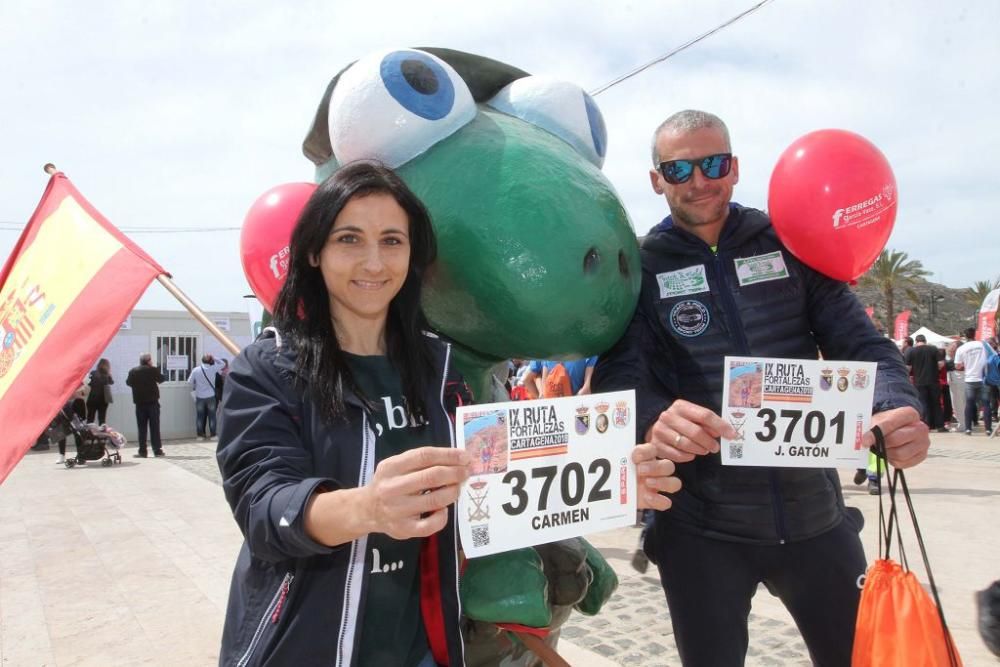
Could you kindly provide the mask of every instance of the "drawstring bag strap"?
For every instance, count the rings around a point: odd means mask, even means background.
[[[893,539],[893,529],[895,529],[901,564],[908,570],[908,565],[900,532],[896,501],[897,480],[894,475],[889,473],[884,434],[877,425],[870,428],[876,440],[871,450],[877,456],[876,471],[876,482],[879,493],[879,558],[888,560],[891,556],[891,547]],[[886,482],[889,493],[889,509],[886,513],[882,484],[883,477],[884,470]]]
[[[884,433],[877,424],[870,429],[875,437],[875,444],[872,449],[881,463],[885,464],[887,473],[886,478],[889,490],[889,509],[887,518],[884,511],[881,487],[882,465],[877,465],[877,476],[880,494],[879,500],[880,544],[880,557],[888,559],[894,522],[903,568],[910,570],[905,558],[899,526],[900,522],[897,512],[897,503],[896,494],[897,488],[901,488],[924,565],[932,595],[944,633],[951,665],[960,665],[957,652],[952,640],[929,561],[926,549],[904,473],[901,469],[895,468],[889,473]],[[881,551],[883,536],[885,540],[885,552]]]

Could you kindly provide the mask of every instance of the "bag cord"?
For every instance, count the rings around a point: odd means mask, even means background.
[[[898,542],[898,547],[904,569],[910,571],[906,561],[899,529],[900,522],[897,513],[896,489],[901,486],[916,538],[927,575],[929,584],[942,626],[949,656],[949,663],[954,667],[961,664],[948,627],[915,512],[903,471],[897,467],[888,473],[888,466],[885,437],[879,426],[875,425],[870,428],[875,438],[874,452],[879,460],[876,466],[877,483],[879,488],[879,520],[880,524],[879,545],[880,558],[888,558],[891,544],[892,532],[894,520]],[[889,490],[889,499],[888,526],[884,515],[881,482],[883,469],[887,471],[886,478]],[[882,551],[883,536],[885,540],[885,552]]]

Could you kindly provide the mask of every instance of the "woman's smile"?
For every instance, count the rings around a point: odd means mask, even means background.
[[[350,281],[353,285],[363,290],[369,291],[373,291],[381,289],[387,285],[391,281],[387,280],[375,281],[357,279]]]

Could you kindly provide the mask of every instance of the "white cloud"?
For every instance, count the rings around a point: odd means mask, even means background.
[[[590,90],[711,28],[753,3],[683,0],[667,3],[512,2],[489,5],[468,2],[296,3],[51,3],[43,13],[35,2],[9,0],[0,7],[0,73],[0,221],[26,221],[45,185],[40,165],[53,160],[106,216],[120,226],[239,226],[250,202],[275,183],[311,179],[312,166],[301,154],[301,144],[328,79],[352,60],[382,47],[436,45],[476,52],[538,74],[564,78]],[[608,126],[610,148],[605,168],[641,234],[666,214],[665,205],[648,187],[649,134],[669,113],[687,106],[715,111],[728,122],[742,167],[736,200],[765,207],[769,174],[782,150],[807,131],[841,126],[867,137],[884,151],[897,175],[902,205],[890,245],[908,252],[953,287],[997,274],[994,214],[1000,204],[991,162],[1000,152],[1000,135],[993,125],[1000,87],[1000,42],[993,33],[1000,20],[1000,2],[892,2],[777,0],[730,28],[597,97]],[[238,261],[238,232],[133,236],[174,273],[177,282],[206,309],[241,309],[246,288]],[[157,286],[141,302],[147,307],[174,307],[169,297]],[[9,253],[17,233],[0,230],[0,257]]]

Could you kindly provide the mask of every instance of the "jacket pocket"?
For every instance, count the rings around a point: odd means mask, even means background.
[[[236,663],[236,667],[247,667],[252,659],[268,629],[277,624],[280,619],[281,613],[286,605],[294,575],[290,572],[285,574],[269,603],[260,617],[253,634],[244,652]]]

